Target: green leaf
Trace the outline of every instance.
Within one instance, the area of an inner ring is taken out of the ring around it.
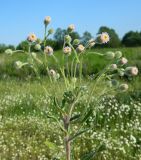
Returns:
[[[86,154],[81,157],[81,160],[93,160],[96,156],[97,154],[105,150],[106,150],[106,148],[105,144],[100,144],[102,145],[98,146],[98,148],[94,150],[93,150]]]
[[[77,115],[76,115],[70,118],[70,120],[71,122],[78,119],[79,117],[80,119],[80,114],[79,114]]]
[[[91,109],[82,117],[84,118],[80,121],[83,123],[86,122],[89,117],[90,117],[92,113],[92,109]]]
[[[86,129],[84,130],[83,130],[77,133],[73,136],[69,138],[69,141],[71,141],[75,139],[82,134],[88,131],[90,129]]]

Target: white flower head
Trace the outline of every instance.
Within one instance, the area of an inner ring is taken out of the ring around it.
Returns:
[[[85,47],[81,44],[79,45],[78,46],[76,50],[79,52],[77,53],[79,53],[83,52],[85,49]]]
[[[44,20],[44,24],[47,25],[51,22],[51,17],[50,16],[46,16]]]
[[[44,50],[45,53],[51,56],[53,54],[53,50],[52,47],[48,46],[46,46]]]
[[[100,35],[100,39],[102,43],[108,43],[110,39],[109,34],[106,32],[102,32]]]
[[[111,64],[110,69],[112,70],[116,70],[117,68],[117,64]]]
[[[28,41],[31,42],[35,42],[37,39],[36,35],[33,33],[29,34],[29,36],[27,38]]]
[[[96,43],[94,39],[91,39],[87,42],[89,43],[89,47],[93,47]]]
[[[56,75],[56,74],[55,70],[51,69],[49,72],[49,74],[53,77],[57,76]]]
[[[74,24],[70,24],[68,27],[68,31],[71,32],[75,30],[75,28]]]
[[[124,57],[123,57],[119,60],[119,64],[123,65],[127,64],[128,60]]]
[[[138,73],[138,68],[136,67],[127,67],[125,70],[125,74],[129,76],[136,76]]]
[[[72,50],[71,49],[71,48],[67,46],[68,47],[64,47],[63,51],[65,55],[70,55]]]

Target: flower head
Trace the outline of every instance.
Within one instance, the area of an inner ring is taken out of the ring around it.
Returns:
[[[89,47],[92,47],[96,44],[94,39],[91,39],[87,42],[89,43]]]
[[[34,48],[36,49],[34,50],[40,51],[41,49],[41,45],[40,44],[36,44]]]
[[[116,51],[115,54],[115,58],[117,58],[117,59],[122,57],[122,52],[120,51]]]
[[[14,52],[10,49],[6,49],[5,52],[7,54],[12,55],[13,53]]]
[[[35,42],[37,39],[36,35],[33,33],[31,34],[27,37],[27,40],[30,42]]]
[[[100,39],[102,43],[108,43],[110,39],[109,34],[106,32],[102,32],[101,36],[100,34]]]
[[[63,51],[65,53],[63,54],[70,55],[72,50],[71,49],[71,48],[67,46],[68,47],[64,47]]]
[[[67,43],[70,43],[72,39],[69,35],[67,35],[64,37],[64,41]]]
[[[74,45],[78,45],[80,42],[80,40],[78,39],[74,39],[73,44]]]
[[[15,64],[16,69],[18,69],[22,68],[23,64],[21,61],[16,61]]]
[[[52,55],[53,54],[53,50],[52,47],[48,46],[46,46],[44,50],[45,53],[49,55]]]
[[[105,55],[106,59],[111,60],[115,58],[115,53],[110,51],[106,52]]]
[[[52,28],[48,30],[48,34],[53,34],[54,32],[54,30]]]
[[[124,57],[123,57],[119,60],[119,64],[123,65],[127,64],[128,60]]]
[[[129,76],[136,76],[138,73],[138,68],[136,67],[127,67],[125,70],[125,74]]]
[[[85,49],[85,47],[84,46],[80,44],[80,46],[79,44],[76,50],[79,52],[77,53],[79,53],[83,52]]]
[[[112,70],[116,70],[117,68],[117,64],[111,64],[110,69]]]
[[[121,84],[119,87],[119,89],[123,92],[127,91],[129,87],[128,86],[127,84]]]
[[[47,25],[51,22],[51,17],[50,16],[46,16],[44,20],[44,24]]]
[[[52,68],[49,72],[49,74],[53,77],[57,76],[56,75],[56,73]]]
[[[75,30],[75,26],[72,24],[68,26],[68,32],[71,32]]]

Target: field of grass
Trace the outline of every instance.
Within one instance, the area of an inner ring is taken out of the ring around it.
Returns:
[[[3,54],[0,55],[0,159],[5,160],[65,160],[64,155],[63,133],[56,124],[55,120],[47,117],[51,114],[59,117],[59,113],[55,110],[54,97],[58,97],[58,104],[62,103],[63,96],[66,89],[62,80],[52,83],[49,82],[48,77],[44,74],[44,70],[40,67],[40,72],[42,76],[41,83],[36,79],[32,78],[33,74],[32,71],[27,68],[16,70],[13,63],[18,60],[26,61],[27,57],[23,53],[18,53],[11,56]],[[141,79],[140,75],[131,82],[127,79],[123,79],[124,82],[129,83],[129,92],[117,94],[115,91],[104,95],[99,106],[95,106],[95,98],[100,91],[104,90],[102,81],[93,95],[93,101],[89,104],[92,108],[92,113],[90,118],[84,124],[85,130],[89,125],[92,128],[87,132],[83,134],[77,139],[73,141],[72,154],[72,160],[140,160],[141,154],[141,84],[140,86]],[[96,73],[108,63],[104,58],[88,52],[99,52],[104,53],[110,49],[95,49],[97,50],[88,51],[82,60],[87,64],[83,66],[84,71],[83,74],[82,86],[84,86],[88,83],[90,83],[89,88],[86,88],[85,92],[85,96],[83,96],[77,105],[74,114],[83,112],[83,108],[87,105],[87,101],[89,97],[89,93],[93,85],[93,80],[91,76]],[[129,60],[129,64],[136,65],[141,72],[141,48],[122,48],[120,49],[112,49],[113,51],[117,50],[121,50],[124,56]],[[71,127],[73,133],[83,127],[78,123],[74,121]],[[51,57],[49,57],[50,65],[50,69],[52,68],[57,70],[58,66]],[[55,55],[61,62],[62,56],[61,51],[56,51]],[[85,156],[89,152],[93,155],[91,159]]]

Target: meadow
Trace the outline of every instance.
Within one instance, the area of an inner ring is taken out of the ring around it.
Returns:
[[[25,67],[20,70],[16,69],[14,64],[16,60],[26,61],[27,57],[24,53],[18,53],[11,55],[7,55],[4,53],[0,55],[0,159],[5,160],[65,160],[64,156],[65,152],[64,150],[63,133],[58,127],[55,120],[50,117],[50,113],[56,116],[59,116],[56,106],[55,97],[57,97],[57,103],[62,104],[63,102],[64,94],[66,90],[63,79],[50,83],[48,76],[45,73],[44,68],[39,68],[39,72],[41,76],[40,80],[36,79],[33,71]],[[129,84],[129,90],[119,94],[113,91],[106,93],[104,93],[98,107],[95,103],[95,97],[104,90],[104,85],[102,81],[100,83],[97,87],[89,105],[93,108],[88,113],[91,114],[88,120],[86,116],[81,120],[85,121],[83,128],[87,129],[90,125],[90,129],[72,142],[73,146],[71,155],[73,160],[123,160],[140,160],[141,156],[141,84],[140,86],[141,77],[139,72],[138,76],[131,80],[124,77],[120,79]],[[111,62],[106,60],[98,55],[94,55],[92,52],[104,53],[110,50],[108,49],[96,49],[88,50],[83,57],[84,65],[83,67],[82,80],[76,82],[76,86],[83,85],[84,94],[76,105],[77,106],[74,112],[74,115],[83,113],[84,108],[87,104],[89,96],[88,94],[95,82],[93,81],[95,74]],[[141,71],[141,48],[119,48],[117,49],[109,49],[114,52],[118,50],[122,51],[123,56],[127,58],[130,65],[137,66]],[[81,123],[78,123],[74,118],[74,122],[72,119],[72,127],[71,133],[82,129]],[[59,70],[57,65],[52,57],[49,57],[49,66],[55,70]],[[61,63],[62,60],[62,51],[56,51],[54,54]],[[45,58],[39,53],[37,53],[41,59]],[[73,57],[69,57],[69,63],[71,63]],[[86,83],[89,83],[89,87],[85,88]],[[69,98],[73,98],[73,96],[69,93]],[[76,69],[76,75],[79,76],[78,72]]]

